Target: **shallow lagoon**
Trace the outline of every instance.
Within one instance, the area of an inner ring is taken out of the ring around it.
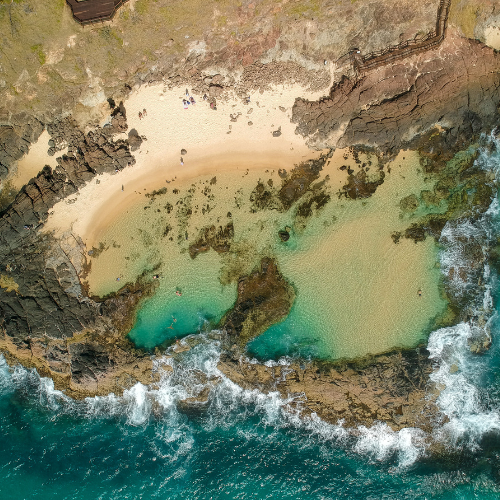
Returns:
[[[250,198],[258,181],[270,186],[280,186],[279,173],[270,169],[257,172],[227,172],[216,177],[193,179],[187,184],[168,183],[165,193],[153,194],[137,190],[138,201],[118,220],[97,234],[95,247],[103,249],[92,260],[92,271],[89,277],[90,290],[96,294],[104,295],[135,279],[146,270],[146,276],[160,275],[159,286],[155,295],[144,302],[130,336],[139,347],[152,348],[182,336],[215,326],[236,299],[236,279],[252,271],[263,255],[276,257],[281,273],[296,290],[296,301],[288,317],[251,342],[248,352],[260,358],[299,354],[328,358],[354,357],[385,351],[396,346],[413,346],[424,340],[446,305],[439,288],[440,272],[437,262],[437,246],[431,238],[419,243],[403,238],[396,244],[391,236],[395,231],[403,231],[425,213],[446,210],[444,206],[426,206],[420,191],[433,191],[433,181],[425,178],[415,153],[403,153],[389,164],[383,183],[370,198],[353,200],[338,194],[347,179],[347,168],[358,171],[360,162],[344,151],[337,151],[323,170],[319,182],[323,180],[331,201],[307,218],[297,216],[297,203],[285,212],[270,208],[257,211]],[[211,225],[224,226],[230,222],[234,224],[234,240],[228,253],[218,254],[211,249],[191,260],[188,248],[203,228]],[[412,194],[417,201],[417,206],[405,211],[400,202]],[[286,242],[281,241],[277,232],[287,227],[291,238]],[[364,165],[377,159],[365,157]],[[182,290],[182,296],[176,295],[176,290]]]

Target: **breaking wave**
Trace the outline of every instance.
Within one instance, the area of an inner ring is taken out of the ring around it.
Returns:
[[[436,363],[435,369],[430,378],[440,393],[436,402],[448,421],[434,431],[434,438],[449,448],[466,448],[473,451],[479,449],[484,436],[500,431],[500,409],[497,402],[488,397],[489,404],[485,405],[484,393],[489,389],[488,375],[494,368],[491,360],[493,353],[481,355],[492,343],[492,336],[498,328],[493,296],[496,285],[496,277],[491,271],[487,258],[491,246],[495,245],[500,225],[500,209],[497,196],[495,197],[488,210],[474,221],[466,219],[447,223],[442,232],[441,241],[443,248],[441,255],[441,267],[451,292],[455,297],[465,299],[464,306],[468,319],[454,326],[437,330],[430,335],[428,345],[430,356]],[[493,172],[497,177],[500,170],[500,141],[490,136],[486,149],[482,149],[475,166]]]

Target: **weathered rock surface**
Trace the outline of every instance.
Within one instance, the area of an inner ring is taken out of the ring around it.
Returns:
[[[498,106],[500,101],[500,55],[492,49],[477,42],[448,34],[440,47],[395,63],[378,68],[356,79],[343,77],[341,81],[333,86],[329,96],[315,102],[297,99],[293,109],[292,121],[298,124],[296,131],[303,135],[312,137],[318,145],[345,147],[354,144],[376,146],[384,150],[396,150],[404,145],[410,145],[413,139],[438,124],[445,129],[449,129],[455,141],[466,141],[484,131],[491,130],[499,120]]]
[[[27,153],[31,144],[36,142],[44,129],[44,124],[36,118],[25,113],[21,113],[9,117],[6,112],[4,115],[0,114],[0,180],[5,178],[9,173],[13,162],[20,159],[23,155]]]
[[[49,211],[55,203],[75,193],[98,173],[115,171],[135,162],[125,141],[113,142],[109,130],[96,130],[87,134],[82,133],[73,121],[67,119],[48,126],[54,150],[68,146],[69,153],[57,159],[59,166],[53,171],[47,166],[19,192],[13,203],[0,216],[0,258],[3,274],[13,286],[0,288],[0,349],[11,362],[20,361],[25,366],[37,368],[40,374],[54,378],[57,388],[66,389],[75,397],[121,391],[137,381],[151,381],[151,361],[142,353],[134,350],[121,333],[130,326],[131,315],[147,289],[143,286],[126,287],[119,293],[100,303],[86,297],[79,280],[79,274],[85,264],[84,254],[77,239],[72,246],[63,238],[59,243],[52,235],[41,233]]]
[[[250,390],[257,389],[265,393],[278,391],[284,399],[294,396],[294,406],[306,416],[315,413],[324,420],[333,424],[343,421],[346,427],[355,427],[361,425],[371,426],[377,421],[386,422],[394,431],[407,427],[417,427],[428,431],[437,420],[441,418],[435,403],[436,392],[429,384],[429,375],[433,370],[426,348],[418,348],[412,350],[390,353],[357,362],[334,363],[306,362],[297,362],[284,366],[266,366],[262,364],[252,363],[237,354],[221,356],[218,368],[228,377],[243,388]]]
[[[221,327],[243,347],[249,340],[263,332],[273,324],[278,322],[288,314],[295,299],[295,293],[293,289],[280,274],[275,260],[270,258],[263,258],[259,268],[255,269],[251,274],[240,279],[238,285],[238,296],[234,306],[221,321]]]

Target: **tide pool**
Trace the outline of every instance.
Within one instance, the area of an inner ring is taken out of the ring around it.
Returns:
[[[160,285],[153,297],[147,299],[139,310],[134,326],[129,335],[132,341],[139,347],[150,349],[163,343],[168,343],[189,334],[209,329],[218,323],[227,309],[231,307],[236,298],[236,284],[221,285],[217,274],[212,271],[220,265],[220,258],[214,251],[199,255],[195,260],[191,259],[187,253],[181,254],[170,260],[163,268],[158,280]]]
[[[309,216],[301,216],[300,200],[287,211],[275,209],[273,202],[264,207],[255,204],[256,190],[268,190],[268,198],[277,197],[281,179],[278,172],[269,169],[242,176],[238,171],[218,175],[216,179],[200,178],[153,193],[137,193],[139,203],[101,233],[97,254],[93,256],[89,284],[93,291],[102,295],[118,289],[123,281],[133,281],[145,271],[149,279],[159,274],[159,286],[154,296],[145,300],[139,310],[130,337],[138,346],[150,349],[179,337],[215,326],[235,302],[237,281],[259,265],[262,255],[276,259],[281,274],[295,290],[296,300],[288,317],[251,342],[248,353],[264,359],[288,355],[314,356],[331,359],[356,357],[404,346],[411,347],[423,342],[447,306],[440,289],[441,274],[438,263],[438,247],[431,237],[420,243],[403,237],[396,243],[393,237],[427,214],[446,210],[446,204],[428,205],[422,192],[431,192],[435,182],[423,174],[417,153],[403,152],[388,166],[384,181],[369,198],[352,200],[341,193],[347,179],[346,162],[353,173],[361,170],[360,161],[339,150],[325,167],[317,181],[327,202],[318,210],[313,203]],[[230,223],[235,230],[229,251],[218,253],[210,248],[191,259],[190,248],[206,227],[221,228]],[[278,233],[286,228],[290,237],[283,243]],[[405,211],[403,201],[410,198],[415,207]],[[371,165],[375,177],[379,167]],[[373,160],[366,156],[364,165]]]

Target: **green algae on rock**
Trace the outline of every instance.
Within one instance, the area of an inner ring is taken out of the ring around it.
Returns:
[[[295,292],[279,272],[275,259],[263,258],[259,268],[255,269],[251,274],[240,279],[238,283],[238,295],[235,305],[227,315],[221,320],[221,327],[230,335],[235,338],[240,346],[244,346],[253,338],[263,332],[272,325],[280,321],[289,313],[295,298]]]

